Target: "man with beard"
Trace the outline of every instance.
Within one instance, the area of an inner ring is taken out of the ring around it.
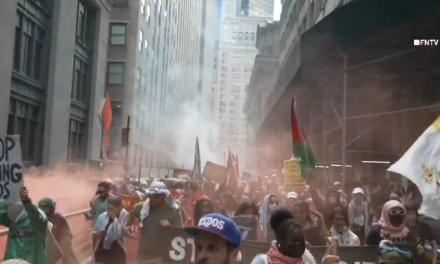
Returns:
[[[110,184],[105,181],[98,183],[98,187],[96,192],[95,197],[90,203],[91,208],[89,212],[85,212],[84,214],[86,219],[88,220],[92,220],[92,227],[94,226],[97,219],[101,214],[107,211],[107,201],[111,194],[110,193]]]
[[[138,219],[140,226],[139,248],[137,254],[137,264],[162,264],[161,250],[160,241],[161,229],[171,227],[183,227],[182,219],[178,208],[171,194],[163,182],[153,182],[148,190],[148,199],[144,202],[138,203],[131,212],[123,224],[122,229],[125,234],[130,237],[134,237],[134,236],[130,227],[134,220],[134,219]]]
[[[201,218],[197,227],[191,227],[185,228],[186,232],[195,238],[194,242],[196,250],[195,253],[195,263],[200,264],[230,264],[239,261],[241,257],[240,254],[239,249],[241,242],[241,234],[238,227],[236,225],[232,220],[222,215],[213,213],[214,214],[209,214]]]

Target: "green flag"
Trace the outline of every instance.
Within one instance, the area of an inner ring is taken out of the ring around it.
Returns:
[[[316,162],[314,157],[313,152],[305,137],[305,133],[299,127],[299,125],[295,110],[295,98],[293,98],[291,108],[291,120],[292,138],[292,142],[293,152],[294,156],[301,159],[300,163],[301,171],[301,175],[305,180],[308,175],[307,170],[315,168]]]

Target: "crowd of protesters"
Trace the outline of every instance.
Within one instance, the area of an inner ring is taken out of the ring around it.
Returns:
[[[432,240],[435,245],[438,239],[434,232],[439,226],[427,226],[417,212],[421,202],[421,194],[411,185],[405,190],[396,188],[393,184],[383,187],[372,182],[349,191],[342,190],[340,183],[336,182],[322,191],[307,185],[300,188],[285,188],[276,176],[243,180],[231,191],[218,184],[188,181],[179,183],[172,188],[160,180],[151,179],[134,184],[128,175],[118,185],[109,180],[98,183],[95,199],[90,202],[90,211],[84,214],[85,218],[91,221],[93,242],[93,262],[103,264],[127,264],[126,247],[127,239],[135,239],[139,245],[137,255],[137,264],[163,264],[159,241],[162,230],[171,227],[185,228],[187,232],[195,237],[196,256],[195,261],[200,264],[223,264],[234,263],[240,260],[240,244],[242,240],[272,243],[267,253],[256,256],[252,263],[258,264],[269,263],[281,264],[294,263],[340,263],[334,247],[341,246],[378,246],[378,263],[396,264],[407,263],[425,263],[424,240]],[[47,248],[48,234],[54,239],[63,255],[61,261],[65,264],[78,264],[77,259],[72,249],[72,236],[66,220],[56,212],[56,202],[49,198],[43,199],[34,205],[30,199],[27,188],[20,191],[21,203],[5,206],[3,215],[0,214],[0,223],[10,229],[5,259],[21,259],[34,264],[54,264]],[[312,246],[327,246],[328,250],[324,258],[319,260],[307,249]],[[135,196],[141,201],[128,210],[124,206],[123,195]],[[396,245],[403,243],[413,245],[407,250],[399,249]],[[139,234],[135,235],[134,220],[139,222]]]

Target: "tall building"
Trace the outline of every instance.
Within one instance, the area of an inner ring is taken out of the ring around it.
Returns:
[[[240,16],[238,11],[240,7],[240,3],[235,0],[223,0],[222,3],[220,39],[216,67],[216,75],[214,81],[215,92],[217,100],[214,105],[214,110],[219,130],[217,141],[217,149],[227,151],[229,147],[232,151],[237,152],[241,160],[246,160],[246,116],[242,113],[246,96],[246,88],[250,78],[255,57],[258,52],[255,46],[256,40],[256,32],[258,24],[264,22],[267,18],[257,18]]]
[[[237,3],[238,10],[238,15],[247,17],[264,18],[272,19],[273,18],[274,6],[274,0],[238,0]]]
[[[101,160],[102,138],[102,128],[99,118],[104,98],[105,76],[109,15],[112,1],[84,0],[59,1],[55,0],[10,0],[2,2],[0,12],[1,30],[0,51],[0,123],[0,136],[7,134],[20,134],[23,163],[48,167],[72,165],[83,165],[87,162]]]
[[[171,122],[183,116],[182,107],[187,104],[197,104],[200,112],[202,105],[203,91],[209,81],[204,79],[205,74],[212,76],[212,72],[201,72],[201,66],[209,62],[205,60],[205,49],[213,48],[214,35],[211,42],[209,37],[204,36],[211,24],[209,7],[216,0],[194,1],[136,0],[117,0],[112,7],[110,28],[111,36],[108,50],[107,89],[112,99],[113,121],[110,136],[110,146],[116,159],[123,152],[120,140],[122,128],[126,126],[128,117],[130,117],[130,134],[129,161],[133,168],[141,166],[165,168],[174,168],[178,165],[171,159],[176,148],[173,138],[179,128],[173,127]]]

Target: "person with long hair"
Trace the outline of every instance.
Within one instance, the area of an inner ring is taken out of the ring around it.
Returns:
[[[316,264],[316,260],[307,248],[303,230],[300,224],[296,221],[291,212],[285,209],[280,209],[273,213],[270,220],[271,228],[273,228],[275,233],[276,241],[272,241],[271,246],[267,254],[262,254],[258,255],[253,259],[252,264]]]
[[[294,216],[297,221],[301,226],[303,230],[304,236],[307,242],[314,246],[325,245],[326,241],[325,234],[322,233],[322,226],[318,226],[318,219],[313,219],[307,203],[303,201],[299,201],[294,205],[292,212]]]
[[[338,241],[338,246],[361,246],[360,241],[357,235],[348,228],[349,219],[348,221],[347,211],[343,208],[335,208],[330,215],[332,224],[328,233],[329,236],[334,238]]]

